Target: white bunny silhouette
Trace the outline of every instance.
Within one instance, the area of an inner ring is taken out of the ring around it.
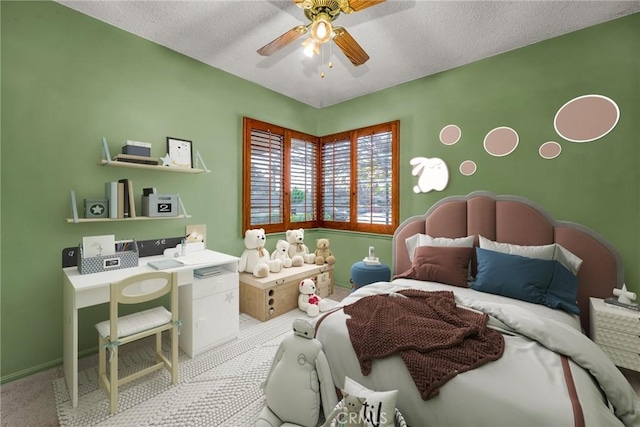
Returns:
[[[413,177],[419,175],[418,184],[413,189],[414,193],[426,193],[432,190],[441,191],[447,187],[449,175],[448,169],[446,164],[441,158],[435,158],[417,157],[410,160],[410,164],[413,166],[412,173]]]

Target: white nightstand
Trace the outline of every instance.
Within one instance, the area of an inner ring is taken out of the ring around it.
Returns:
[[[609,356],[617,366],[633,370],[640,371],[640,312],[605,304],[602,299],[590,298],[590,322],[592,338]]]

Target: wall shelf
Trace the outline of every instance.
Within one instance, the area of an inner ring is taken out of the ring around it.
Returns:
[[[154,170],[165,172],[190,173],[192,174],[205,173],[210,173],[210,170],[205,165],[201,155],[197,150],[195,153],[195,168],[183,168],[158,165],[154,165],[114,160],[110,153],[107,142],[106,137],[102,137],[102,152],[103,158],[99,164],[104,166],[108,166]],[[139,156],[127,156],[131,158],[135,158]],[[117,159],[119,156],[115,156]]]
[[[133,218],[76,218],[78,219],[71,218],[67,218],[66,221],[68,223],[92,223],[103,222],[126,221],[151,220],[170,220],[191,218],[191,215],[182,214],[177,216],[169,217],[155,217],[137,216]]]
[[[196,174],[199,173],[209,173],[200,154],[196,150],[195,159],[196,168],[183,168],[149,164],[127,162],[117,160],[119,158],[136,159],[145,160],[145,157],[126,155],[117,155],[113,161],[107,143],[106,137],[102,137],[102,152],[103,158],[99,164],[105,166],[131,168],[151,170],[157,170],[165,172],[172,172]],[[181,219],[192,218],[187,213],[180,196],[177,197],[178,207],[178,215],[172,216],[138,216],[122,218],[103,217],[99,218],[79,218],[75,192],[71,190],[71,213],[72,217],[66,219],[66,223],[93,223],[102,222],[125,221]],[[133,199],[130,199],[131,204]]]
[[[155,216],[151,217],[147,216],[138,216],[122,218],[101,217],[99,218],[83,218],[79,217],[77,206],[75,191],[70,191],[71,201],[71,213],[72,217],[66,219],[67,223],[100,222],[125,221],[148,220],[171,219],[181,219],[190,218],[191,216],[187,213],[181,198],[178,194],[177,201],[178,214],[174,216]]]
[[[191,173],[189,174],[208,173],[211,171],[206,169],[186,168],[170,167],[158,165],[153,165],[133,163],[120,161],[107,160],[103,160],[98,164],[105,166],[132,168],[152,170],[158,170],[164,172]]]

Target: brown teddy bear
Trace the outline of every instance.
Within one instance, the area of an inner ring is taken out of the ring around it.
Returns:
[[[316,239],[316,244],[317,248],[315,252],[316,257],[315,260],[316,265],[320,265],[327,264],[331,265],[335,264],[335,258],[329,248],[330,244],[328,239],[324,238]]]

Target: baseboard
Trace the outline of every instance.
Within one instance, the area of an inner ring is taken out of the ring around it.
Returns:
[[[30,367],[20,371],[4,376],[0,377],[0,385],[14,381],[37,373],[63,365],[63,358],[59,358],[51,361],[46,362],[42,364]],[[82,359],[84,357],[92,355],[98,352],[98,347],[96,346],[79,352],[78,359]]]
[[[0,384],[4,384],[10,382],[32,375],[40,372],[60,366],[63,362],[62,358],[61,358],[38,365],[4,376],[0,377]]]

